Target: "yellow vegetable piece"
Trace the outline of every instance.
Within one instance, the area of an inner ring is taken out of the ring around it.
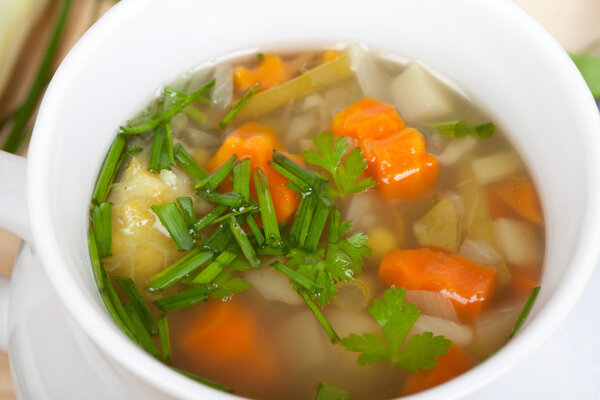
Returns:
[[[301,98],[349,78],[354,74],[350,67],[347,54],[345,53],[336,58],[307,71],[299,76],[280,85],[271,88],[252,96],[246,104],[237,115],[236,118],[246,118],[255,117],[269,113],[291,101]]]
[[[455,204],[449,199],[445,198],[438,202],[432,209],[413,225],[413,232],[418,242],[423,246],[434,246],[452,252],[456,252],[461,242],[462,225],[457,212]]]
[[[369,238],[368,245],[372,250],[375,257],[380,259],[389,251],[394,249],[398,247],[398,242],[395,236],[389,229],[382,227],[375,227],[370,229],[368,233]]]
[[[510,281],[511,276],[497,238],[494,228],[493,222],[490,215],[486,194],[483,187],[477,182],[471,168],[471,160],[466,159],[460,167],[458,173],[458,190],[463,199],[465,213],[464,220],[464,231],[467,238],[473,240],[481,240],[488,244],[501,255],[501,259],[496,263],[497,273],[497,284],[501,287]]]

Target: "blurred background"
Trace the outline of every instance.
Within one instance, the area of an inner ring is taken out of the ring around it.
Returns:
[[[60,62],[72,46],[95,21],[119,0],[0,0],[0,145],[5,150],[25,155],[37,108],[46,86]],[[600,97],[600,59],[593,55],[600,55],[600,0],[514,0],[547,28],[574,58],[596,97]],[[10,233],[0,230],[0,274],[10,275],[20,240]],[[0,351],[0,399],[10,400],[16,399],[11,381],[8,357]]]

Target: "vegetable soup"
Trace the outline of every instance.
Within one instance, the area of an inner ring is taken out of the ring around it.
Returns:
[[[159,361],[204,384],[245,397],[261,399],[388,399],[422,391],[462,374],[501,348],[521,326],[538,292],[544,251],[544,220],[535,185],[523,161],[498,124],[451,81],[426,66],[353,43],[336,48],[286,53],[265,52],[206,63],[160,90],[160,95],[119,131],[102,168],[92,198],[89,243],[95,279],[107,310],[125,334]]]

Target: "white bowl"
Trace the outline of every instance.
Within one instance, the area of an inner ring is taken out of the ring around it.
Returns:
[[[132,378],[132,384],[180,399],[233,397],[194,382],[154,360],[119,331],[103,307],[92,276],[86,240],[89,202],[97,174],[118,126],[140,109],[154,94],[159,85],[169,82],[188,68],[215,57],[241,51],[318,45],[357,40],[399,55],[423,61],[452,79],[506,128],[525,159],[539,187],[547,223],[546,262],[539,297],[521,332],[495,355],[463,375],[447,383],[412,397],[453,399],[463,395],[501,376],[533,352],[563,320],[580,294],[595,265],[600,247],[599,189],[600,177],[600,121],[592,96],[565,52],[537,22],[508,0],[397,0],[343,1],[304,0],[296,2],[268,1],[126,0],[115,6],[78,42],[58,70],[47,91],[36,123],[28,159],[27,196],[33,243],[52,284],[69,312],[104,354]],[[8,219],[9,209],[0,211],[0,222],[26,235],[27,230]]]

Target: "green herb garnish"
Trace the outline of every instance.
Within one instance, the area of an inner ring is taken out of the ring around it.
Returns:
[[[102,279],[104,283],[104,291],[106,294],[108,299],[112,306],[113,314],[114,319],[124,332],[136,342],[140,344],[140,337],[136,331],[136,327],[129,314],[126,310],[125,305],[121,301],[103,264],[100,264]]]
[[[260,89],[261,85],[257,84],[248,90],[232,108],[229,112],[218,124],[221,129],[225,129],[227,126],[235,116],[242,108],[255,93]]]
[[[194,187],[197,189],[201,189],[208,192],[213,192],[217,190],[220,185],[229,175],[232,171],[236,160],[238,156],[234,154],[216,171],[207,176],[201,180],[195,183]]]
[[[161,170],[166,169],[170,170],[172,165],[174,164],[174,159],[171,129],[170,123],[167,122],[157,127],[153,139],[148,166],[148,170],[153,173],[159,173]]]
[[[521,327],[524,323],[534,303],[541,288],[538,286],[533,289],[525,305],[514,326],[509,337],[509,339],[513,337]]]
[[[208,295],[212,289],[212,285],[202,285],[179,293],[156,300],[154,303],[161,311],[168,312],[193,305],[208,300]]]
[[[317,320],[321,325],[330,339],[331,343],[335,344],[341,341],[339,337],[332,326],[327,320],[320,309],[317,305],[311,298],[308,292],[304,289],[301,288],[296,290],[303,300],[317,319]]]
[[[258,268],[260,265],[260,261],[245,231],[241,227],[236,220],[232,215],[229,219],[229,227],[232,233],[242,252],[252,267],[253,268]]]
[[[163,225],[167,230],[175,243],[179,251],[191,250],[195,245],[194,241],[187,223],[184,216],[175,203],[169,203],[162,205],[155,205],[151,207],[158,217]]]
[[[150,335],[156,335],[158,332],[158,328],[147,305],[137,287],[131,278],[121,277],[117,277],[115,280],[134,308],[144,325]]]
[[[349,396],[347,392],[337,387],[332,385],[325,382],[320,382],[317,387],[317,391],[315,395],[314,400],[349,400]]]
[[[360,148],[356,147],[345,157],[344,157],[349,147],[346,137],[340,137],[334,140],[333,133],[322,132],[322,133],[312,138],[313,142],[319,151],[313,149],[303,152],[303,157],[307,163],[321,167],[331,175],[336,188],[336,195],[341,196],[352,193],[361,193],[377,184],[372,178],[359,179],[367,167],[363,154]]]
[[[238,254],[232,251],[226,250],[217,256],[215,260],[206,266],[191,282],[194,284],[208,284],[222,272],[224,268],[232,262],[238,255]]]
[[[153,118],[152,120],[132,126],[120,127],[120,133],[127,135],[138,134],[152,130],[162,124],[181,111],[191,103],[198,100],[202,94],[204,94],[214,86],[215,82],[214,79],[198,90],[192,93],[187,95],[159,115]]]
[[[164,314],[159,317],[158,322],[158,332],[161,345],[162,354],[163,354],[162,360],[167,364],[172,364],[172,354],[168,324],[167,316]]]
[[[438,363],[434,358],[446,354],[452,342],[442,336],[435,336],[430,332],[413,335],[404,346],[406,338],[410,330],[419,317],[420,313],[414,303],[404,303],[405,294],[404,289],[399,289],[392,287],[384,292],[383,299],[375,299],[369,309],[370,313],[381,327],[385,340],[379,334],[367,333],[362,336],[354,334],[342,339],[341,343],[347,350],[361,353],[356,361],[361,365],[370,364],[380,361],[388,360],[401,366],[411,372],[417,372],[421,369],[430,369]]]
[[[99,258],[104,258],[112,255],[111,246],[112,239],[111,220],[112,203],[106,202],[97,206],[92,209],[92,219],[98,252]]]
[[[195,222],[196,222],[196,218],[193,201],[191,197],[178,197],[176,200],[179,207],[186,222],[188,227],[192,227]]]
[[[454,138],[460,138],[468,135],[472,135],[483,139],[491,137],[495,131],[495,125],[491,122],[479,124],[468,123],[462,120],[457,120],[453,121],[448,121],[435,123],[428,125],[432,130],[443,136]]]
[[[196,180],[201,180],[208,175],[206,171],[193,159],[181,144],[176,144],[174,156],[175,160],[180,167],[191,177]]]
[[[112,184],[121,164],[123,152],[126,144],[126,139],[121,135],[118,134],[111,146],[100,173],[92,197],[92,203],[97,205],[105,202]]]
[[[260,167],[255,167],[253,174],[253,179],[255,186],[260,212],[263,223],[265,239],[267,244],[271,246],[276,247],[281,244],[281,238],[273,203],[269,188],[267,177]]]
[[[210,250],[198,248],[195,248],[187,254],[168,267],[148,279],[150,283],[145,289],[153,293],[158,293],[178,282],[186,276],[192,273],[213,258],[214,252]]]
[[[139,344],[149,353],[155,357],[159,359],[161,358],[158,350],[155,344],[150,335],[146,329],[141,319],[137,313],[133,305],[126,302],[123,306],[133,326],[134,331]]]
[[[234,393],[234,390],[223,385],[217,383],[211,380],[204,378],[183,370],[177,368],[173,368],[173,369],[186,376],[194,380],[219,390],[229,393]]]
[[[234,277],[232,278],[230,273],[226,271],[223,271],[212,281],[213,289],[210,294],[211,298],[221,299],[229,297],[234,293],[238,293],[243,291],[251,287],[251,284],[243,279],[238,277]],[[232,264],[229,264],[229,267],[232,268]]]

